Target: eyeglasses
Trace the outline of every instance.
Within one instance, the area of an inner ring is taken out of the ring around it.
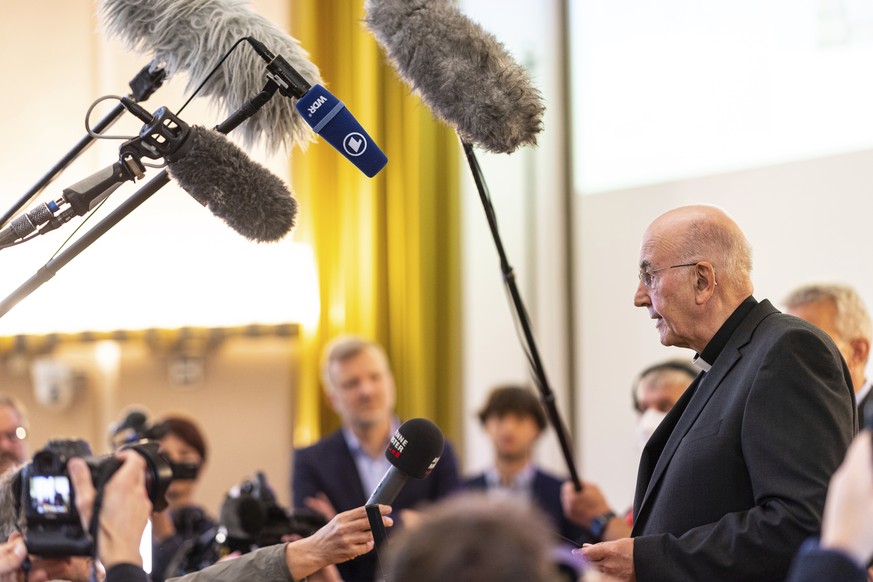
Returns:
[[[695,266],[699,264],[699,262],[692,263],[687,263],[660,268],[652,270],[640,270],[638,276],[646,288],[651,288],[652,285],[655,279],[654,274],[660,271],[683,267]]]
[[[18,426],[14,430],[8,431],[0,431],[0,440],[6,440],[13,443],[27,439],[27,433],[24,427]]]

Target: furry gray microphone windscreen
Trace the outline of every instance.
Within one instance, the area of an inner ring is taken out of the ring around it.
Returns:
[[[199,85],[234,43],[245,37],[252,36],[282,55],[310,84],[321,83],[319,72],[299,43],[268,20],[252,11],[245,0],[100,0],[99,9],[104,28],[110,36],[118,36],[128,49],[149,54],[157,62],[164,62],[170,77],[181,70],[189,75],[187,89],[190,93]],[[263,60],[247,46],[239,46],[206,84],[201,94],[229,112],[235,111],[262,90],[266,82]],[[304,146],[313,139],[313,131],[285,100],[270,100],[262,110],[239,128],[247,147],[263,140],[267,148],[274,153],[282,147],[289,148],[295,144]]]
[[[542,130],[542,116],[545,108],[539,91],[533,87],[527,73],[509,54],[503,45],[492,35],[460,12],[452,0],[365,0],[366,26],[372,32],[403,80],[411,86],[435,115],[454,128],[462,140],[496,153],[510,153],[523,145],[535,145],[537,133]]]
[[[252,160],[238,147],[218,132],[198,126],[191,126],[190,133],[191,147],[183,157],[168,163],[168,173],[190,195],[246,238],[259,242],[274,241],[282,238],[294,225],[297,205],[282,181],[263,166]]]

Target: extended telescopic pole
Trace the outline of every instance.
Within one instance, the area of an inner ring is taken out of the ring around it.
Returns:
[[[540,357],[527,313],[517,285],[514,272],[508,261],[499,233],[495,214],[484,178],[472,145],[462,141],[463,148],[483,206],[491,233],[499,256],[500,266],[504,281],[509,291],[512,305],[523,332],[525,345],[535,382],[540,392],[543,405],[555,431],[571,478],[577,491],[581,491],[582,487],[576,468],[566,428],[558,411],[554,394],[548,382],[545,370]]]

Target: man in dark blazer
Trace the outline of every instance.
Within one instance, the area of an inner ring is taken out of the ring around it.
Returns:
[[[544,471],[533,463],[534,448],[547,423],[546,415],[539,400],[529,389],[515,385],[498,386],[490,392],[485,404],[478,415],[483,428],[491,439],[494,450],[494,465],[484,472],[464,481],[463,489],[484,491],[516,498],[535,505],[550,518],[552,530],[566,543],[578,544],[595,541],[591,533],[567,519],[563,513],[560,495],[562,480]]]
[[[822,329],[834,340],[848,366],[851,376],[859,413],[859,419],[863,419],[865,407],[873,400],[873,384],[866,377],[866,368],[873,339],[873,326],[867,310],[860,296],[855,289],[847,285],[829,284],[813,284],[794,289],[785,300],[786,313],[799,317]]]
[[[390,465],[384,455],[389,439],[400,423],[394,415],[395,391],[393,378],[386,355],[379,344],[352,336],[337,338],[325,350],[322,377],[326,392],[333,408],[341,418],[343,428],[326,436],[311,446],[295,451],[293,460],[292,493],[294,507],[315,509],[330,518],[336,513],[364,505]],[[401,521],[405,512],[423,503],[438,500],[458,488],[457,462],[451,445],[446,442],[442,457],[428,477],[421,480],[409,479],[392,504],[392,517]],[[375,579],[378,565],[376,554],[372,552],[338,566],[342,579],[351,582],[367,582]]]
[[[743,232],[722,210],[707,206],[688,206],[669,211],[655,220],[644,233],[640,254],[640,281],[633,301],[653,318],[662,344],[689,348],[697,352],[695,363],[702,371],[657,429],[642,453],[634,502],[635,522],[631,537],[586,547],[581,551],[594,566],[620,580],[655,581],[784,581],[792,558],[805,538],[819,531],[828,483],[857,429],[857,414],[849,372],[835,344],[825,333],[805,321],[779,313],[767,300],[759,302],[752,297],[751,252]]]

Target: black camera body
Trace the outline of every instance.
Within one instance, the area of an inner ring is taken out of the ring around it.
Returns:
[[[66,467],[66,461],[73,457],[86,457],[91,455],[91,450],[85,441],[52,441],[42,450],[36,453],[31,463],[22,468],[20,474],[21,504],[27,523],[26,543],[29,553],[44,556],[72,556],[91,555],[93,548],[90,537],[84,532],[75,504],[75,497]]]
[[[80,518],[75,505],[75,495],[66,466],[69,459],[80,456],[88,465],[95,488],[99,491],[123,463],[113,455],[93,456],[90,446],[84,440],[52,440],[40,451],[35,454],[32,461],[21,469],[16,485],[18,498],[27,523],[25,542],[30,554],[48,557],[84,556],[94,555],[93,539],[82,527]],[[135,451],[145,458],[147,466],[146,484],[148,494],[156,512],[167,507],[165,495],[173,476],[172,469],[168,460],[158,453],[158,442],[141,442],[125,447]]]

